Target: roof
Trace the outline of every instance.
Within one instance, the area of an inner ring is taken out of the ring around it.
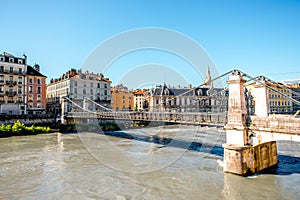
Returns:
[[[27,75],[34,76],[36,76],[47,77],[45,76],[39,72],[37,71],[32,67],[28,65],[27,66]]]
[[[207,90],[208,92],[209,88],[203,88],[205,87],[197,88],[169,88],[165,85],[161,86],[157,86],[157,87],[152,89],[149,91],[150,95],[155,96],[159,95],[159,96],[163,95],[170,96],[176,96],[180,95],[187,96],[207,96]]]

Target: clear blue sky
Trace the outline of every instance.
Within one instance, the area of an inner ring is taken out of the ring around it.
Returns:
[[[284,79],[300,78],[300,1],[294,0],[236,1],[194,0],[185,1],[167,0],[121,0],[117,1],[111,0],[104,1],[100,0],[90,1],[46,0],[6,1],[2,0],[1,5],[1,11],[0,51],[7,51],[19,57],[25,52],[28,57],[29,64],[40,63],[42,73],[48,76],[48,82],[52,77],[57,77],[72,67],[79,68],[94,48],[109,37],[127,30],[146,27],[158,27],[170,29],[180,32],[192,38],[206,50],[214,62],[220,74],[234,68],[238,68],[252,75],[264,74],[277,81]],[[107,74],[115,83],[119,77],[115,73]],[[191,76],[190,81],[194,86],[202,82]]]

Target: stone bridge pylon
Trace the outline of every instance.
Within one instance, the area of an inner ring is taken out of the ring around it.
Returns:
[[[246,123],[250,116],[247,113],[245,98],[244,82],[246,82],[243,78],[244,74],[237,70],[233,70],[231,76],[227,82],[229,87],[228,114],[228,119],[227,123],[225,127],[226,133],[226,144],[223,145],[224,149],[224,171],[244,176],[253,174],[277,164],[277,155],[276,142],[272,141],[254,145],[253,146],[252,139],[253,134],[247,123]],[[258,87],[259,91],[261,89]]]

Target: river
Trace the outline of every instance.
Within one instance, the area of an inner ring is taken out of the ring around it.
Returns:
[[[222,172],[223,154],[222,144],[225,140],[225,135],[223,130],[215,128],[184,126],[170,126],[166,127],[156,127],[98,134],[94,133],[70,134],[55,133],[42,135],[0,138],[0,199],[110,199],[199,199],[300,199],[300,143],[280,140],[277,144],[279,157],[279,166],[265,173],[246,178]]]

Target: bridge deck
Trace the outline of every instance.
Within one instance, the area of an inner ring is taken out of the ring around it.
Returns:
[[[142,121],[149,121],[164,122],[168,122],[184,124],[192,124],[212,126],[216,126],[223,127],[226,122],[227,118],[226,113],[216,113],[200,112],[194,113],[172,112],[127,112],[121,111],[119,112],[99,112],[95,113],[87,112],[70,112],[66,114],[66,119],[90,119],[113,120],[119,120]]]

